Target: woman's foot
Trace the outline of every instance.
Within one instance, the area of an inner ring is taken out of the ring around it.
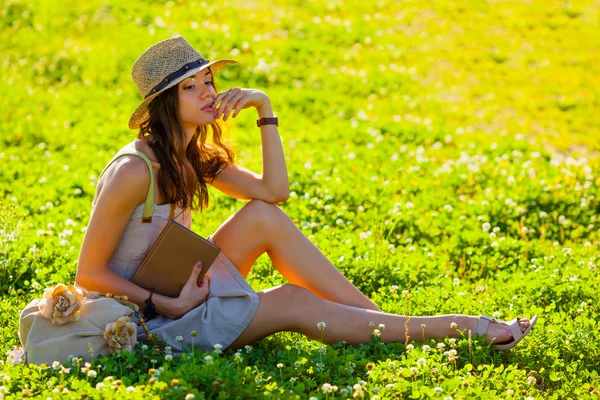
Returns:
[[[486,338],[484,343],[488,344],[493,341],[494,345],[495,344],[512,341],[510,340],[514,338],[508,325],[505,324],[508,322],[498,320],[498,322],[491,322],[488,329]],[[530,321],[526,317],[518,320],[520,330],[523,334],[530,325]]]
[[[469,317],[472,322],[472,335],[485,336],[485,344],[491,344],[490,349],[495,350],[507,350],[512,348],[517,344],[531,331],[537,320],[537,316],[534,316],[531,320],[527,318],[515,318],[510,321],[502,321],[483,315],[476,317]]]

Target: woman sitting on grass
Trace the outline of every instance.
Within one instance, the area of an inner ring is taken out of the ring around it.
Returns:
[[[465,329],[484,336],[499,349],[511,348],[529,332],[536,320],[516,319],[507,323],[481,316],[453,315],[408,318],[406,331],[406,316],[383,312],[340,273],[312,242],[306,238],[284,211],[273,203],[287,200],[289,188],[284,155],[269,97],[260,90],[234,88],[218,93],[213,75],[234,60],[209,61],[178,35],[153,45],[140,56],[133,66],[132,76],[144,100],[130,117],[129,128],[139,129],[137,138],[118,152],[101,174],[79,258],[76,283],[88,289],[124,295],[142,307],[149,331],[167,340],[175,352],[182,351],[175,337],[198,331],[197,345],[208,351],[218,342],[225,348],[238,349],[279,331],[299,332],[313,339],[321,339],[318,323],[324,321],[327,327],[321,340],[329,344],[340,341],[355,344],[371,342],[370,321],[386,325],[383,342],[404,341],[406,336],[422,337],[422,324],[426,325],[424,339],[453,336]],[[208,204],[207,183],[228,195],[241,199],[252,199],[223,223],[209,239],[222,250],[200,285],[195,284],[201,267],[197,263],[177,299],[155,294],[129,281],[170,216],[187,228],[191,227],[191,212]],[[263,160],[263,176],[258,175],[234,164],[232,151],[221,142],[220,116],[236,118],[240,110],[254,107],[260,119]],[[256,259],[266,251],[278,271],[291,283],[256,293],[244,280]],[[138,326],[138,340],[144,340],[144,331]],[[206,143],[209,125],[213,144]],[[148,298],[155,308],[155,317],[151,306],[143,306]],[[192,206],[195,197],[199,204]]]

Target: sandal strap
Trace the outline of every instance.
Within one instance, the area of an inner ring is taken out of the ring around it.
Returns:
[[[523,333],[520,328],[519,319],[520,318],[515,318],[506,324],[510,327],[510,330],[514,341],[518,341],[523,337]]]
[[[494,318],[489,317],[484,315],[480,315],[475,331],[475,334],[482,336],[486,334],[488,331],[488,327],[489,329],[490,322],[496,322],[498,321]]]

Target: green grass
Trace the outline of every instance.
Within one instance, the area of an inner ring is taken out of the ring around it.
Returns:
[[[361,395],[365,398],[598,398],[600,388],[600,313],[596,301],[600,279],[598,274],[599,148],[600,75],[598,26],[600,7],[596,1],[467,2],[325,1],[190,3],[183,2],[51,1],[0,1],[0,5],[0,256],[0,354],[18,345],[18,312],[32,299],[40,297],[45,287],[73,282],[80,244],[89,218],[97,177],[118,148],[135,138],[126,121],[140,99],[129,72],[138,54],[155,42],[180,33],[208,59],[235,58],[241,64],[224,69],[217,79],[221,87],[253,87],[266,91],[278,116],[292,194],[281,206],[297,225],[358,288],[387,312],[416,315],[497,313],[504,319],[537,314],[541,317],[532,333],[512,352],[492,352],[478,339],[461,338],[439,350],[433,340],[428,354],[417,337],[407,353],[404,343],[382,344],[376,337],[369,345],[325,347],[298,334],[278,333],[238,353],[191,353],[170,361],[150,349],[123,356],[99,357],[91,367],[97,376],[88,376],[76,361],[66,375],[59,368],[0,364],[0,392],[4,397],[137,398],[183,398],[191,392],[198,398],[350,398]],[[261,172],[260,137],[252,110],[243,111],[224,133],[234,144],[240,165]],[[206,237],[244,203],[211,189],[211,207],[204,215],[194,214],[192,229]],[[263,254],[247,278],[255,291],[286,282]],[[444,353],[455,345],[458,359],[451,362]],[[337,385],[338,391],[326,394],[322,385]]]

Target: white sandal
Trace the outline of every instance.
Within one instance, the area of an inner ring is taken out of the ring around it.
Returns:
[[[522,333],[519,323],[520,318],[515,318],[512,320],[507,322],[503,322],[493,318],[483,315],[481,315],[479,319],[474,333],[482,336],[487,334],[490,323],[491,322],[507,325],[510,329],[513,338],[508,341],[497,344],[493,344],[491,347],[492,350],[507,350],[512,348],[517,344],[530,332],[537,320],[537,314],[532,318],[529,325],[526,330]]]

